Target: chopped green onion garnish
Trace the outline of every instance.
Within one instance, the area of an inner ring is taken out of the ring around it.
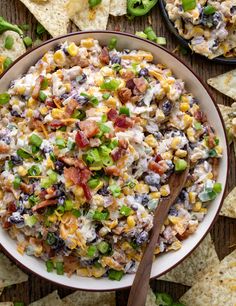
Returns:
[[[202,128],[202,124],[200,122],[196,121],[194,123],[194,128],[197,130],[201,130]]]
[[[105,114],[103,114],[101,118],[101,122],[103,123],[107,122],[107,115]]]
[[[215,183],[213,187],[213,191],[217,193],[220,193],[222,190],[222,184],[220,183]]]
[[[26,47],[28,47],[32,46],[33,43],[31,38],[28,36],[27,36],[23,38],[23,41]]]
[[[211,149],[210,151],[209,149],[209,157],[216,157],[217,155],[217,153],[215,149]]]
[[[3,65],[4,70],[5,70],[11,65],[13,61],[8,57],[7,57],[4,62]]]
[[[30,196],[29,197],[29,201],[31,204],[35,204],[39,202],[39,197],[35,196],[36,195],[32,195]]]
[[[61,149],[66,148],[66,144],[64,139],[62,138],[56,138],[56,144],[59,149]]]
[[[182,6],[184,11],[189,11],[195,9],[196,5],[197,5],[196,0],[182,0]]]
[[[17,151],[17,155],[22,158],[24,159],[28,159],[32,157],[30,153],[23,149],[18,149]]]
[[[14,302],[14,306],[24,306],[26,305],[22,302]]]
[[[33,165],[30,169],[29,167],[28,174],[30,176],[39,176],[41,174],[41,170],[40,169],[37,165]]]
[[[111,270],[110,269],[108,273],[108,277],[111,281],[112,280],[120,281],[124,274],[124,273],[123,271],[119,271],[112,269]]]
[[[130,116],[130,112],[129,108],[125,107],[121,107],[119,111],[119,114],[123,114],[127,116]]]
[[[120,214],[127,217],[129,216],[132,210],[130,207],[123,205],[120,210]]]
[[[51,160],[54,162],[56,161],[56,158],[53,152],[50,152],[49,155]]]
[[[134,34],[137,36],[144,39],[147,39],[147,34],[145,34],[145,33],[141,31],[139,33],[138,31]]]
[[[8,103],[10,100],[10,95],[7,93],[4,93],[0,94],[0,105],[4,105]]]
[[[39,93],[39,98],[41,102],[45,102],[47,98],[47,96],[41,89]]]
[[[162,305],[171,306],[173,302],[173,299],[169,294],[165,293],[156,293],[156,304],[158,305]]]
[[[122,67],[120,64],[116,63],[112,65],[112,69],[118,72],[119,71],[123,68]]]
[[[109,133],[110,132],[110,128],[106,125],[103,123],[98,123],[100,130],[102,133]]]
[[[75,146],[75,142],[74,142],[70,140],[68,140],[67,147],[70,151],[74,150]]]
[[[97,106],[99,103],[98,99],[94,96],[90,97],[90,102],[95,106]]]
[[[110,95],[109,93],[104,93],[102,96],[103,99],[105,100],[109,99]]]
[[[78,218],[82,215],[81,214],[80,210],[73,209],[72,212],[73,215]]]
[[[178,159],[175,163],[175,171],[184,171],[187,167],[187,162],[183,159]]]
[[[160,45],[166,45],[167,42],[165,37],[157,37],[156,39],[156,43]]]
[[[108,81],[107,79],[100,87],[102,90],[108,90],[113,91],[117,90],[120,84],[120,81],[119,81],[115,79],[112,79]]]
[[[100,183],[100,181],[97,177],[96,179],[91,179],[88,181],[88,185],[91,189],[95,189]]]
[[[41,83],[41,90],[43,90],[47,89],[48,85],[48,80],[45,76],[43,80]]]
[[[24,222],[25,220],[25,225],[29,226],[30,227],[31,227],[36,224],[38,220],[37,220],[36,216],[32,215],[31,216],[29,215],[26,217],[25,218]]]
[[[16,176],[13,182],[13,185],[14,189],[18,189],[20,186],[21,182],[21,178],[18,176]]]
[[[45,33],[47,32],[45,28],[39,23],[38,22],[36,29],[36,34],[40,36]]]
[[[109,216],[109,212],[107,211],[99,212],[101,211],[95,211],[92,217],[93,217],[94,220],[98,221],[107,220]]]
[[[216,12],[216,8],[211,5],[206,5],[208,6],[204,7],[203,11],[205,15],[211,15],[215,13]]]
[[[97,251],[97,247],[95,245],[91,245],[91,247],[90,245],[87,252],[87,256],[90,257],[94,257],[96,255]]]
[[[30,145],[31,144],[37,146],[35,147],[40,147],[43,141],[42,138],[35,134],[32,134],[29,138]]]
[[[88,0],[89,6],[91,8],[92,8],[98,5],[103,1],[101,0]]]
[[[56,271],[58,275],[63,275],[64,273],[64,266],[63,262],[56,262]]]
[[[115,49],[117,44],[117,39],[113,37],[113,39],[112,37],[108,45],[108,49],[111,50]]]
[[[48,232],[46,240],[47,244],[51,246],[51,245],[55,244],[56,240],[56,237],[54,233],[50,232]]]
[[[97,247],[100,253],[105,254],[110,250],[110,246],[109,243],[108,243],[104,241],[100,242],[97,246]]]
[[[152,41],[156,41],[157,37],[155,32],[153,31],[152,27],[148,26],[150,27],[146,27],[144,31],[144,32],[147,36],[147,40],[148,39]]]
[[[9,50],[12,49],[14,42],[14,40],[12,36],[9,35],[5,38],[4,47]]]
[[[120,193],[121,195],[121,190],[120,186],[116,185],[117,184],[113,184],[109,186],[108,189],[109,190],[111,191],[113,196],[115,197],[119,197]]]
[[[66,199],[65,204],[64,208],[65,206],[65,211],[71,211],[72,210],[74,205],[72,200],[67,200]]]
[[[54,266],[52,260],[47,260],[46,263],[47,272],[52,272],[54,270]]]

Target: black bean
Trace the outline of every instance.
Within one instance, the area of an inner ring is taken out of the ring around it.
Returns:
[[[62,162],[58,160],[55,162],[55,170],[60,174],[62,174],[64,169],[65,164]]]
[[[21,216],[19,212],[16,212],[12,214],[8,219],[8,220],[11,224],[22,225],[24,224],[24,217],[22,215]]]
[[[138,206],[136,204],[132,204],[131,206],[132,210],[137,211],[138,210]]]
[[[152,173],[150,174],[146,176],[145,176],[144,180],[146,184],[151,185],[149,186],[159,187],[160,181],[160,177],[159,175],[155,173]]]
[[[222,14],[220,12],[216,12],[213,14],[213,18],[212,22],[214,26],[217,26],[222,20]]]
[[[154,131],[153,136],[158,140],[162,139],[163,136],[161,132],[155,132]]]
[[[64,205],[66,199],[65,196],[62,196],[58,198],[58,206],[60,206]]]
[[[230,12],[233,16],[236,12],[236,5],[233,5],[230,9]]]
[[[111,63],[114,64],[120,64],[121,62],[121,58],[117,55],[113,55],[111,58]]]
[[[11,138],[8,136],[4,136],[6,137],[1,138],[1,141],[5,142],[8,146],[11,142]]]
[[[68,49],[64,47],[63,50],[63,51],[67,57],[69,54],[67,50]]]
[[[142,77],[147,77],[149,74],[149,72],[147,68],[143,68],[139,71],[138,75],[139,77],[144,76]]]
[[[84,73],[82,73],[82,75],[76,78],[77,82],[80,84],[81,84],[85,83],[87,79],[87,75]]]
[[[51,147],[47,146],[45,146],[42,151],[43,151],[44,154],[49,153],[53,151]]]
[[[52,249],[56,251],[60,251],[65,245],[65,243],[61,238],[56,235],[55,234],[55,239],[56,239],[55,243],[51,246]]]
[[[170,114],[172,107],[172,103],[168,100],[167,100],[163,102],[162,105],[162,110],[165,116],[171,115]]]
[[[61,50],[61,45],[58,44],[53,48],[54,52],[55,52],[59,50]]]
[[[11,110],[10,114],[15,117],[21,117],[21,115],[15,110]]]
[[[65,93],[61,95],[60,98],[66,100],[68,98],[69,98],[70,95]]]
[[[183,189],[179,195],[180,200],[185,201],[187,199],[188,195],[188,193],[184,190]]]
[[[148,195],[144,195],[142,196],[142,200],[141,204],[145,206],[146,205],[148,204],[149,200],[149,196]]]
[[[84,105],[88,103],[89,103],[89,98],[84,96],[79,95],[75,95],[77,96],[74,96],[74,98],[80,105]]]
[[[108,186],[104,186],[100,189],[99,189],[97,193],[104,196],[110,195],[109,194]]]
[[[142,232],[138,235],[136,239],[136,243],[139,245],[141,245],[147,241],[148,239],[148,233],[145,231]]]
[[[16,155],[12,155],[10,158],[14,166],[15,165],[22,165],[23,164],[23,160],[20,156]]]
[[[171,207],[169,211],[169,215],[174,216],[178,216],[178,212],[176,208]]]

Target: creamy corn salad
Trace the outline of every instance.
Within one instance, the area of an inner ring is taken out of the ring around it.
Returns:
[[[135,273],[152,228],[154,211],[171,192],[168,180],[172,173],[183,171],[187,166],[185,159],[189,154],[190,162],[190,172],[184,188],[168,214],[155,250],[155,254],[181,249],[181,241],[196,231],[207,212],[208,201],[215,199],[222,186],[216,182],[218,162],[222,156],[222,149],[213,128],[209,124],[206,116],[201,110],[197,99],[185,90],[184,82],[173,75],[169,68],[161,64],[153,64],[153,54],[140,50],[116,50],[116,40],[112,39],[108,47],[100,45],[98,41],[88,38],[81,41],[79,46],[72,42],[66,42],[49,51],[25,74],[11,82],[8,91],[0,94],[0,159],[1,163],[0,184],[0,221],[2,226],[17,243],[17,252],[38,257],[45,261],[48,273],[54,270],[59,274],[101,277],[106,276],[114,280],[120,280],[124,273]]]
[[[230,56],[235,56],[236,38],[236,0],[166,0],[166,7],[170,20],[173,22],[179,33],[182,37],[190,41],[190,46],[192,50],[205,56],[211,58],[221,55]]]

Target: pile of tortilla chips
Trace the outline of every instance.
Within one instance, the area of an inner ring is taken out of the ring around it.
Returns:
[[[127,0],[102,0],[101,3],[93,8],[89,8],[89,4],[88,1],[69,0],[46,0],[42,1],[36,0],[20,0],[29,10],[35,17],[53,37],[56,37],[67,33],[70,18],[81,30],[105,30],[107,26],[109,15],[118,16],[125,15],[127,11]]]

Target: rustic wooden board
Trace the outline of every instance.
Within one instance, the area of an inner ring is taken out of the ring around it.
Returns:
[[[63,288],[30,273],[28,282],[5,289],[0,299],[0,301],[24,301],[26,305],[30,302],[34,301],[48,294],[57,288],[62,298],[73,291],[73,290]],[[178,45],[177,41],[167,30],[157,6],[149,16],[142,17],[131,21],[124,17],[110,17],[108,27],[109,30],[117,30],[125,32],[134,33],[142,30],[151,23],[158,36],[165,36],[167,39],[167,48],[174,51]],[[236,221],[229,218],[219,217],[211,232],[216,248],[218,254],[221,259],[233,250],[232,246],[236,244]],[[37,22],[33,16],[29,12],[18,0],[0,0],[0,15],[13,23],[20,24],[29,24],[31,27],[27,34],[35,39],[35,29]],[[236,67],[212,63],[201,57],[193,55],[180,55],[178,56],[186,63],[205,81],[210,77],[220,74]],[[162,281],[151,281],[151,282],[152,288],[157,291],[162,291],[169,292],[176,299],[180,297],[189,287]],[[230,153],[230,164],[229,183],[226,190],[230,191],[236,184],[236,176],[235,159],[232,147]],[[125,306],[127,301],[129,290],[122,290],[117,292],[117,306]],[[232,104],[232,100],[218,93],[210,88],[211,93],[218,103],[228,105]],[[71,24],[70,31],[77,31],[75,26]]]

